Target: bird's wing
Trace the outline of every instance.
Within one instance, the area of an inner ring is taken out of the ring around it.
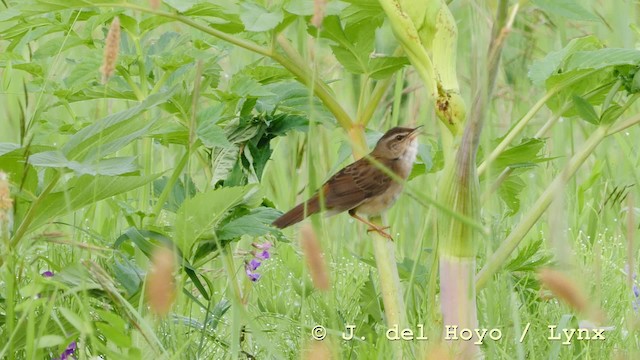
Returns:
[[[389,186],[392,180],[385,173],[363,158],[346,167],[337,173],[326,182],[322,188],[324,195],[325,208],[339,212],[349,210],[355,208],[367,199],[382,194]]]

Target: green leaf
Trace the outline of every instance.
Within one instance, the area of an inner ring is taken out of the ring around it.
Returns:
[[[555,14],[569,19],[587,21],[600,21],[600,18],[590,12],[583,7],[575,0],[532,0],[536,5],[545,11],[550,14]]]
[[[529,138],[527,139],[523,139],[520,144],[511,147],[501,153],[492,164],[492,172],[497,175],[507,167],[515,167],[519,164],[528,164],[528,166],[535,163],[546,161],[549,159],[543,158],[539,156],[540,151],[544,148],[545,140],[536,138]]]
[[[602,48],[601,42],[594,36],[587,36],[571,40],[563,49],[553,52],[548,53],[543,59],[534,61],[529,70],[528,74],[533,83],[537,85],[543,84],[552,74],[556,73],[567,58],[571,55],[579,51],[586,50],[593,50]]]
[[[123,329],[118,329],[106,323],[102,322],[96,322],[95,325],[96,327],[102,334],[108,342],[111,342],[117,346],[122,348],[126,348],[131,347],[132,343],[131,338]]]
[[[526,185],[522,178],[512,173],[500,186],[498,190],[498,194],[502,200],[509,209],[509,212],[505,215],[510,216],[516,215],[520,209],[520,196],[522,192]]]
[[[410,64],[406,57],[398,57],[384,56],[382,57],[375,57],[370,59],[369,64],[369,76],[377,80],[381,80],[387,78],[406,65]]]
[[[0,156],[2,156],[15,150],[20,148],[20,145],[12,143],[0,143]]]
[[[619,105],[617,104],[612,104],[602,114],[599,120],[600,123],[605,125],[613,122],[616,120],[624,113],[625,109]]]
[[[272,12],[256,4],[250,3],[243,3],[242,6],[245,10],[241,13],[240,18],[247,31],[256,32],[264,32],[273,29],[284,20],[284,15],[281,9],[278,9]]]
[[[196,187],[190,177],[187,177],[186,184],[180,178],[175,182],[167,200],[162,209],[164,209],[175,213],[179,208],[185,199],[195,196],[196,192]],[[154,196],[159,197],[168,182],[168,177],[163,177],[153,182]]]
[[[189,258],[193,244],[197,242],[199,238],[206,234],[215,231],[214,226],[221,220],[225,213],[234,207],[247,201],[259,190],[254,184],[242,187],[225,187],[198,194],[192,198],[185,201],[177,212],[175,225],[176,239],[176,244],[185,256]]]
[[[211,183],[216,185],[220,180],[224,180],[228,178],[232,172],[238,159],[239,155],[239,146],[235,145],[227,148],[219,148],[215,149],[212,155],[212,163],[213,171]]]
[[[213,121],[205,121],[197,125],[196,134],[202,142],[205,147],[209,148],[218,147],[226,148],[233,146],[226,137],[223,129],[215,124]]]
[[[576,110],[579,116],[584,120],[592,124],[597,125],[599,124],[600,119],[595,110],[593,106],[586,100],[578,95],[573,95],[573,102]]]
[[[355,24],[349,24],[343,29],[339,16],[326,16],[323,22],[322,31],[311,27],[309,31],[312,35],[333,41],[336,45],[330,46],[338,61],[350,72],[358,74],[369,73],[369,55],[373,52],[374,46],[376,24],[369,22],[363,22]]]
[[[568,58],[564,67],[564,71],[570,71],[586,69],[601,69],[609,67],[624,65],[632,65],[636,66],[640,65],[640,50],[621,48],[604,48],[590,51],[578,51],[574,53]]]
[[[58,310],[67,320],[74,327],[82,334],[91,334],[92,330],[90,326],[78,316],[77,312],[68,309],[64,307],[59,307]]]
[[[80,175],[100,175],[113,176],[131,173],[137,170],[137,166],[135,163],[135,157],[120,157],[104,159],[94,162],[80,162],[68,160],[62,152],[58,151],[47,151],[32,155],[29,159],[30,164],[37,167],[62,168],[66,168],[71,170]]]
[[[35,340],[37,341],[35,343],[36,348],[45,348],[57,346],[63,344],[65,340],[65,338],[61,336],[57,335],[44,335]]]
[[[125,258],[122,262],[116,259],[113,267],[114,277],[125,289],[129,297],[135,295],[140,289],[141,284],[143,280],[143,271],[136,266],[136,265]]]
[[[108,116],[84,128],[71,137],[62,149],[67,158],[73,160],[87,158],[97,159],[118,150],[136,138],[145,134],[155,120],[151,120],[149,123],[133,118],[141,113],[160,104],[165,102],[171,95],[173,91],[166,91],[168,92],[159,93],[152,95],[137,105],[131,108]]]
[[[227,223],[217,232],[217,235],[220,240],[228,240],[238,238],[243,235],[254,236],[252,237],[262,236],[273,231],[273,227],[269,225],[282,214],[282,213],[275,209],[267,207],[259,207],[250,211],[248,215],[242,216]]]
[[[144,185],[152,181],[162,174],[155,174],[144,176],[98,176],[84,175],[78,178],[74,178],[68,182],[66,190],[52,193],[44,198],[34,217],[30,227],[32,230],[56,217],[79,209],[83,207],[104,199],[126,192]]]

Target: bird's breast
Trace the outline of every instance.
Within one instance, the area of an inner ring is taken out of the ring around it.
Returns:
[[[358,206],[355,209],[357,213],[361,213],[367,215],[378,215],[380,214],[393,205],[398,198],[402,190],[402,185],[395,182],[392,182],[388,188],[381,194],[366,200]]]
[[[413,140],[398,161],[396,161],[395,167],[398,167],[394,170],[403,178],[406,179],[410,174],[417,156],[418,148],[418,144],[416,140]]]

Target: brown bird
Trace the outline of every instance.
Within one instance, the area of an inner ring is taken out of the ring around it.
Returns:
[[[415,128],[396,127],[391,129],[380,138],[372,152],[366,157],[360,159],[344,168],[333,176],[308,200],[298,205],[274,221],[272,225],[281,228],[285,228],[303,220],[303,219],[324,209],[331,215],[346,211],[354,218],[368,225],[370,231],[375,231],[389,239],[393,239],[385,230],[389,227],[381,227],[358,215],[378,215],[390,207],[397,199],[401,193],[403,184],[396,182],[378,166],[383,166],[403,180],[407,179],[412,169],[417,153],[417,143],[416,139],[420,126]],[[374,159],[381,165],[375,166],[370,159]],[[320,206],[322,200],[325,206]]]

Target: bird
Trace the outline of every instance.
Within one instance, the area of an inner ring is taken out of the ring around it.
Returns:
[[[406,180],[411,172],[416,159],[418,147],[417,137],[421,126],[413,128],[405,127],[395,127],[389,130],[378,140],[374,149],[366,156],[345,167],[329,178],[313,196],[306,201],[299,204],[273,221],[272,225],[278,228],[283,229],[299,222],[309,216],[325,210],[329,216],[347,211],[351,217],[369,226],[368,232],[373,231],[388,239],[393,240],[390,234],[385,231],[389,227],[381,227],[359,215],[379,215],[392,206],[402,192],[403,184],[394,180],[380,167],[384,167],[401,179]]]

